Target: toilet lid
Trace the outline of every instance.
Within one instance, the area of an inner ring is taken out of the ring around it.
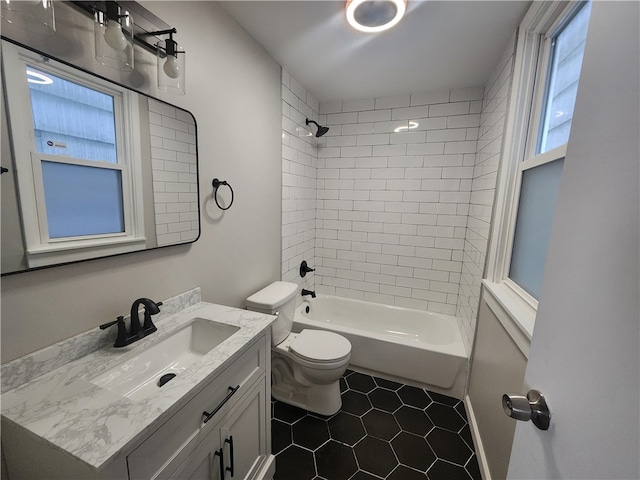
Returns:
[[[341,360],[349,355],[351,351],[351,342],[342,336],[332,332],[316,330],[311,330],[305,329],[300,332],[293,343],[289,347],[290,351],[303,358],[313,362],[329,362]]]

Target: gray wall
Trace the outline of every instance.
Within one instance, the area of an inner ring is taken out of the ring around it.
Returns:
[[[192,112],[198,123],[198,138],[202,234],[195,244],[132,254],[4,277],[1,283],[2,359],[3,363],[97,326],[127,312],[133,300],[141,296],[163,299],[196,286],[201,286],[204,300],[243,308],[246,296],[280,277],[281,181],[281,127],[280,66],[214,2],[151,2],[142,5],[178,30],[177,40],[187,51],[187,94],[182,96],[151,94]],[[33,45],[41,48],[49,42],[55,56],[66,52],[81,61],[92,62],[93,32],[78,27],[74,34],[85,41],[52,43],[62,32],[74,29],[68,5],[56,2],[58,34]],[[115,79],[144,91],[155,81],[155,59],[143,56],[137,62],[135,75]],[[211,180],[215,177],[226,180],[233,186],[236,198],[232,208],[223,214],[211,199]],[[105,70],[100,73],[118,76],[118,72]],[[10,33],[3,26],[3,36]]]
[[[506,478],[512,443],[515,431],[515,421],[505,415],[502,408],[501,399],[503,393],[519,393],[522,387],[527,360],[485,301],[481,298],[473,358],[468,387],[468,397],[473,409],[475,419],[486,457],[486,462],[492,478],[497,479]]]
[[[18,208],[18,202],[16,180],[12,163],[12,154],[9,138],[8,123],[5,106],[4,95],[0,95],[0,115],[1,141],[0,139],[2,167],[7,168],[9,171],[1,177],[2,182],[0,187],[2,211],[1,230],[1,256],[2,268],[11,271],[22,270],[26,268],[23,240],[21,233],[22,229]]]

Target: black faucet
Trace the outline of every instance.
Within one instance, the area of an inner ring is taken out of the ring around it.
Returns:
[[[157,330],[151,319],[151,315],[154,315],[160,312],[158,306],[163,303],[157,303],[147,298],[139,298],[133,302],[130,314],[130,334],[133,335],[145,333],[139,337],[141,338]],[[141,303],[144,307],[144,322],[141,328],[138,314],[138,310]]]
[[[301,293],[302,296],[311,295],[312,298],[316,298],[316,294],[315,291],[307,290],[302,288]]]
[[[117,337],[113,347],[123,347],[131,344],[156,331],[157,327],[152,323],[151,316],[160,312],[159,306],[162,305],[162,301],[157,303],[147,298],[139,298],[132,304],[130,318],[130,331],[127,332],[123,316],[119,316],[115,321],[100,325],[100,329],[106,329],[117,323],[118,329]],[[144,306],[144,322],[141,327],[138,313],[138,309],[141,304]]]

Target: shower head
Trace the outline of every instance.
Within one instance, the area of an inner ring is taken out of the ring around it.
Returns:
[[[306,121],[306,125],[308,125],[311,123],[315,124],[317,127],[317,131],[315,135],[316,137],[320,137],[327,133],[329,131],[329,127],[322,126],[320,125],[316,122],[307,118]]]

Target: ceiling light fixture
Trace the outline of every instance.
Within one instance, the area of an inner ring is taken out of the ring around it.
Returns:
[[[383,31],[391,28],[397,24],[402,18],[406,10],[406,0],[347,0],[346,7],[346,16],[348,23],[355,29],[367,33],[374,33]]]

